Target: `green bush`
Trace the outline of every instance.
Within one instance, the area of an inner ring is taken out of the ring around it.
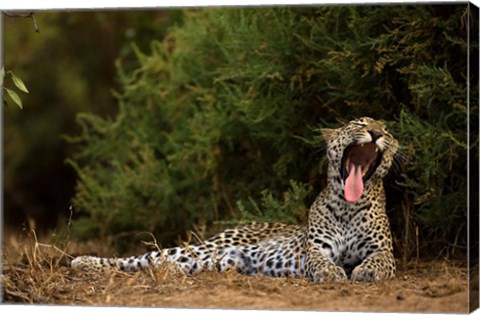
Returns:
[[[82,237],[106,237],[128,232],[152,231],[163,246],[171,243],[175,237],[196,226],[254,219],[304,223],[308,207],[325,183],[326,163],[318,127],[334,127],[355,117],[368,116],[386,120],[401,143],[401,149],[391,176],[386,179],[389,207],[397,248],[408,255],[412,252],[413,228],[419,227],[422,246],[434,247],[437,252],[466,244],[466,199],[467,111],[472,120],[478,119],[478,108],[467,107],[467,37],[467,4],[456,5],[245,8],[199,9],[184,12],[184,23],[169,30],[167,40],[152,41],[149,53],[137,52],[139,66],[132,71],[119,68],[118,75],[123,89],[118,94],[118,116],[106,120],[90,113],[77,116],[84,132],[73,140],[80,145],[78,151],[71,161],[80,176],[73,205],[87,215],[75,223],[76,229]],[[478,101],[478,77],[473,77],[471,98]],[[478,51],[478,42],[470,46]]]

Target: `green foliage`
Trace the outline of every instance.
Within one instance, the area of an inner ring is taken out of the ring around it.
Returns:
[[[325,183],[325,156],[317,150],[323,145],[317,131],[319,127],[334,127],[355,117],[368,116],[387,121],[402,145],[393,175],[386,179],[389,209],[397,239],[409,243],[413,235],[402,235],[401,225],[413,224],[421,227],[422,244],[434,248],[464,241],[466,204],[461,202],[466,195],[467,112],[472,120],[478,119],[478,108],[467,107],[466,53],[466,25],[467,5],[246,8],[203,9],[184,12],[184,24],[171,28],[165,41],[152,40],[150,52],[137,51],[138,65],[135,69],[125,69],[119,63],[118,74],[123,89],[117,96],[119,104],[118,116],[110,120],[89,113],[77,116],[84,132],[74,140],[80,148],[71,160],[80,177],[74,204],[89,216],[80,223],[100,237],[127,231],[154,231],[159,241],[165,244],[196,224],[248,219],[305,222],[304,211]],[[478,77],[471,77],[471,98],[478,101]],[[478,43],[471,43],[471,47],[478,50]]]
[[[266,222],[272,222],[281,221],[287,223],[292,223],[305,222],[308,210],[305,206],[304,200],[309,193],[308,186],[291,181],[290,183],[291,187],[283,195],[282,200],[278,200],[269,190],[261,190],[261,206],[252,198],[248,197],[248,206],[244,205],[244,203],[239,199],[236,204],[237,208],[241,215],[241,222],[261,221]],[[239,224],[238,220],[232,223]]]
[[[467,197],[467,178],[466,174],[467,144],[466,134],[464,130],[453,129],[448,126],[449,114],[432,121],[425,121],[407,111],[402,111],[396,132],[405,144],[403,150],[404,158],[409,161],[397,183],[404,188],[407,200],[410,204],[410,211],[420,226],[429,227],[421,230],[428,234],[424,239],[434,242],[441,242],[447,244],[452,241],[451,234],[458,231],[459,224],[465,223],[467,219],[466,205]]]

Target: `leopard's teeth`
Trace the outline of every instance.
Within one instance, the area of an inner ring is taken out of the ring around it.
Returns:
[[[362,172],[362,176],[365,176],[368,171],[369,167],[364,167],[366,168],[363,168]]]
[[[378,152],[378,147],[375,147],[375,153]]]

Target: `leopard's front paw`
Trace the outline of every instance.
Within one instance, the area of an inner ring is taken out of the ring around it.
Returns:
[[[388,273],[385,272],[372,267],[367,265],[366,266],[362,265],[358,265],[360,266],[355,267],[353,271],[352,270],[351,280],[356,281],[361,281],[370,282],[379,281],[384,279],[389,278]]]
[[[332,264],[330,264],[317,271],[313,274],[312,279],[315,282],[322,282],[326,281],[339,282],[345,281],[347,280],[347,276],[343,268],[340,267]]]

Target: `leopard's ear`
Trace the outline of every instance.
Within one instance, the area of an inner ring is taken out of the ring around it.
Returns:
[[[322,128],[320,130],[324,139],[328,142],[334,138],[335,138],[336,134],[337,133],[339,129]]]

